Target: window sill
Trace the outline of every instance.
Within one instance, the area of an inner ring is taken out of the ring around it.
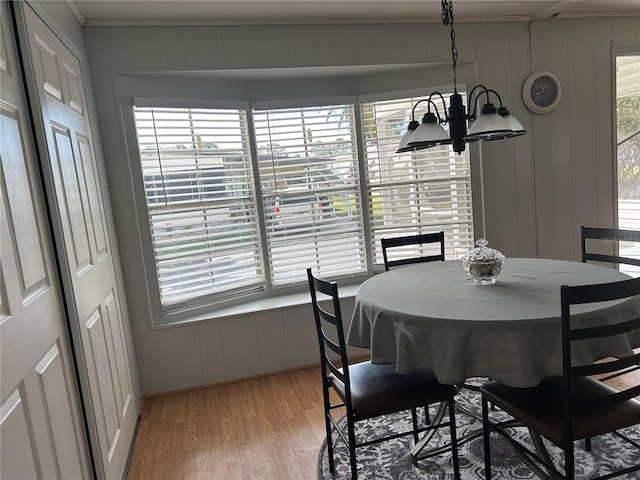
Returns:
[[[219,309],[212,312],[196,315],[177,321],[172,321],[165,324],[157,324],[152,327],[152,330],[162,329],[200,322],[215,321],[225,319],[232,317],[296,307],[304,305],[310,305],[310,295],[307,290],[306,292],[287,294],[256,300],[249,301],[240,305]],[[355,284],[339,285],[339,291],[340,299],[343,300],[355,297],[356,291],[361,283],[353,283]]]

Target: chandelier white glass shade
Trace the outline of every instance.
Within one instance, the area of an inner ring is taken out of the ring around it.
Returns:
[[[469,128],[465,140],[467,141],[482,140],[486,141],[504,139],[522,135],[526,133],[526,131],[518,120],[511,116],[509,111],[502,104],[501,98],[497,92],[487,88],[482,85],[477,85],[471,92],[470,99],[473,99],[474,92],[478,89],[482,89],[475,97],[473,113],[470,113],[467,117],[469,121]],[[483,104],[479,116],[476,114],[477,106],[482,94],[486,95],[486,103]],[[489,93],[493,94],[497,97],[500,106],[496,108],[490,99]]]
[[[435,146],[451,144],[455,152],[460,153],[465,150],[465,144],[476,141],[488,141],[504,139],[522,135],[526,132],[521,123],[511,115],[507,108],[502,105],[502,99],[497,92],[482,85],[476,85],[469,94],[469,113],[467,114],[461,95],[457,92],[456,79],[457,49],[455,45],[455,31],[453,27],[453,13],[452,0],[441,0],[443,24],[451,26],[454,93],[450,97],[449,108],[440,115],[436,105],[431,99],[435,96],[439,96],[444,107],[445,103],[442,93],[434,92],[426,99],[419,100],[413,107],[411,120],[396,152],[400,153],[430,148]],[[415,119],[416,107],[425,101],[428,105],[428,110],[423,116],[421,125]],[[497,97],[499,107],[494,107],[490,95]],[[477,108],[480,101],[484,101],[479,114]],[[448,131],[442,126],[448,124]],[[432,106],[436,113],[431,111]]]
[[[437,145],[450,144],[451,142],[449,134],[442,125],[446,121],[439,113],[436,104],[432,101],[430,95],[429,99],[424,99],[417,102],[412,109],[412,120],[409,125],[407,131],[401,140],[397,153],[420,149],[429,148]],[[415,109],[422,102],[428,102],[428,110],[423,116],[421,124],[415,120]],[[431,112],[432,106],[436,113]]]

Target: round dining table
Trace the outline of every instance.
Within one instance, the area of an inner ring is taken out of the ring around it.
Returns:
[[[370,349],[371,362],[380,364],[395,363],[397,372],[401,374],[423,369],[432,370],[442,384],[461,384],[470,377],[488,377],[514,387],[529,387],[537,385],[543,377],[561,375],[561,322],[560,287],[613,282],[631,278],[617,270],[599,265],[559,260],[530,258],[507,258],[495,285],[478,285],[465,272],[460,260],[430,262],[403,266],[375,276],[362,283],[356,293],[354,310],[347,337],[349,345]],[[571,319],[582,326],[612,323],[640,316],[640,298],[574,306]],[[608,356],[627,356],[640,342],[640,331],[635,336],[619,335],[604,341],[585,343],[573,351],[574,361],[586,364]]]

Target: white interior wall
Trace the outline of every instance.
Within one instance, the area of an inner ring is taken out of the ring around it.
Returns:
[[[550,20],[532,23],[531,32],[531,70],[550,70],[560,78],[563,91],[561,103],[553,114],[532,117],[533,153],[535,171],[537,240],[539,256],[553,258],[580,259],[580,225],[612,226],[616,223],[615,165],[615,83],[614,70],[616,49],[633,47],[640,52],[640,17],[623,17],[573,20]]]
[[[146,298],[137,214],[130,181],[129,162],[120,112],[123,78],[119,74],[164,71],[441,63],[450,63],[450,31],[439,24],[395,24],[391,25],[307,25],[139,27],[95,27],[84,29],[103,146],[119,241],[143,394],[150,394],[214,383],[316,363],[318,356],[311,310],[306,305],[152,330],[151,311]],[[530,134],[510,140],[486,143],[472,149],[474,188],[484,204],[484,233],[493,246],[509,256],[579,259],[579,225],[614,225],[614,198],[612,134],[612,47],[640,46],[640,17],[535,21],[531,23],[466,23],[456,26],[460,63],[476,65],[476,80],[498,91],[513,115],[519,118]],[[528,113],[521,99],[521,87],[529,73],[537,69],[551,70],[562,80],[563,99],[556,111],[542,117]],[[350,314],[352,305],[345,305],[345,316]]]

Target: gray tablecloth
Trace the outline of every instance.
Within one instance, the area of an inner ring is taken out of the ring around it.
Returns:
[[[502,273],[493,286],[479,286],[465,274],[460,261],[433,262],[400,267],[367,280],[357,289],[355,308],[348,335],[348,344],[371,349],[372,363],[395,363],[399,374],[423,369],[433,370],[441,383],[459,383],[472,376],[487,376],[512,386],[528,387],[538,384],[541,378],[561,373],[560,286],[618,281],[629,277],[613,269],[591,264],[545,259],[506,258]],[[582,305],[574,307],[580,325],[610,323],[639,316],[640,300],[634,299],[597,305]],[[588,363],[611,354],[623,356],[629,354],[632,345],[640,343],[640,337],[617,336],[609,341],[585,343],[573,353],[577,362]]]

